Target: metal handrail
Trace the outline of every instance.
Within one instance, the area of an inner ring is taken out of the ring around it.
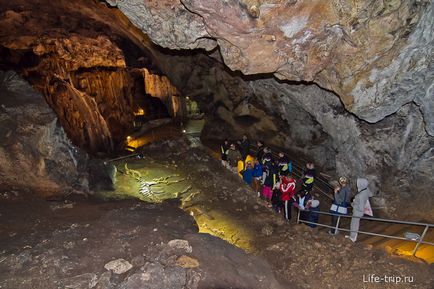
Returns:
[[[385,238],[395,239],[408,241],[417,243],[412,253],[414,257],[421,244],[425,244],[427,245],[434,246],[434,243],[430,242],[424,241],[423,240],[427,232],[430,228],[434,228],[434,224],[417,222],[396,220],[379,218],[369,217],[363,217],[344,215],[327,212],[322,211],[300,210],[299,208],[297,218],[297,223],[302,223],[311,224],[342,231],[349,232],[355,232],[368,235],[377,236]],[[422,226],[425,227],[423,232],[421,236],[416,240],[403,237],[389,235],[357,230],[356,231],[339,227],[341,217],[346,218],[357,218],[371,221],[392,223],[404,225]],[[300,214],[302,211],[315,213],[324,215],[337,216],[338,218],[336,226],[332,226],[320,223],[312,222],[300,219]]]

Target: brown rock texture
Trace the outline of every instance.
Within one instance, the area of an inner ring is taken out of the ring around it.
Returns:
[[[143,75],[145,81],[137,82],[135,68],[144,66],[155,70],[151,54],[145,51],[146,37],[135,30],[124,16],[96,1],[59,1],[50,4],[46,1],[35,3],[28,1],[17,1],[3,5],[0,9],[0,26],[3,31],[15,31],[0,35],[0,49],[3,57],[0,62],[0,67],[18,70],[35,88],[44,93],[48,103],[57,114],[62,125],[73,143],[93,153],[100,152],[111,152],[123,146],[126,135],[132,130],[135,110],[143,97],[151,91],[161,98],[166,98],[176,91],[168,79],[155,74]]]
[[[432,1],[396,0],[387,1],[345,0],[283,1],[275,0],[253,1],[212,1],[184,0],[178,3],[173,1],[123,1],[109,0],[111,4],[116,6],[122,11],[157,44],[172,49],[191,49],[195,38],[197,47],[209,49],[218,46],[225,64],[233,70],[239,70],[245,74],[271,73],[280,79],[313,82],[338,94],[347,109],[368,122],[376,122],[397,111],[406,103],[413,101],[420,106],[425,118],[427,131],[434,136],[434,122],[429,112],[433,106],[432,100],[434,75],[433,71],[434,13]],[[212,47],[199,45],[204,38],[216,40]]]
[[[434,204],[431,195],[431,188],[434,184],[433,174],[434,163],[433,138],[427,134],[422,114],[416,104],[410,103],[404,106],[396,113],[374,124],[364,122],[346,110],[337,95],[312,84],[288,83],[269,77],[248,77],[231,71],[210,57],[202,53],[192,55],[167,58],[160,62],[162,71],[167,74],[183,95],[191,95],[199,104],[208,119],[201,138],[213,140],[226,137],[236,139],[245,133],[252,139],[263,140],[267,143],[287,148],[298,156],[299,160],[313,160],[321,169],[335,178],[344,175],[350,178],[352,192],[355,193],[355,179],[360,176],[366,176],[370,181],[371,189],[377,194],[371,200],[375,207],[379,207],[383,213],[396,218],[427,219],[434,219]]]
[[[131,79],[125,69],[125,60],[120,49],[108,39],[102,36],[96,39],[83,37],[72,34],[70,38],[50,39],[39,41],[33,46],[33,51],[41,60],[36,67],[33,67],[25,72],[26,74],[37,73],[41,80],[36,83],[36,87],[45,92],[47,101],[59,117],[62,125],[71,139],[81,147],[88,147],[92,152],[103,151],[113,151],[115,142],[119,142],[122,138],[125,131],[130,128],[133,117],[131,108],[132,104]]]
[[[84,152],[71,144],[62,128],[58,122],[56,116],[45,101],[43,95],[34,90],[31,86],[13,71],[0,72],[0,137],[2,141],[0,145],[0,185],[2,190],[27,191],[45,197],[51,197],[55,195],[66,195],[74,192],[87,193],[89,189],[89,181],[87,168],[88,158]]]
[[[252,137],[288,148],[307,157],[334,175],[367,176],[378,195],[375,203],[394,214],[411,214],[432,211],[431,189],[434,184],[432,123],[433,99],[433,3],[425,1],[185,1],[111,1],[156,43],[172,49],[203,49],[192,51],[167,50],[154,45],[116,9],[110,9],[99,1],[57,1],[49,5],[46,0],[35,3],[22,0],[1,5],[0,30],[16,32],[0,34],[1,67],[18,70],[28,81],[45,94],[73,142],[94,152],[111,150],[124,140],[133,116],[139,109],[159,115],[165,106],[151,94],[157,95],[165,105],[181,101],[170,94],[187,95],[198,102],[207,119],[204,137],[237,137],[245,131]],[[422,206],[420,210],[403,210],[409,202]],[[142,95],[149,95],[145,100],[137,101]],[[176,91],[169,83],[168,79],[177,87]],[[248,76],[242,73],[260,73]]]

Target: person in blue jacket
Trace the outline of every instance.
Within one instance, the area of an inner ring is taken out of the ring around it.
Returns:
[[[249,160],[246,164],[246,167],[242,172],[241,171],[244,182],[250,186],[252,186],[253,178],[253,173],[254,171],[252,165],[250,161]]]

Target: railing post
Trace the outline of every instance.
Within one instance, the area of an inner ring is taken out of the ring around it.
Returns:
[[[340,220],[341,216],[339,214],[338,218],[335,228],[335,234],[339,233],[338,232],[339,224],[340,224]]]
[[[420,238],[419,239],[419,240],[414,249],[412,254],[414,257],[416,253],[427,232],[429,228],[429,227],[430,226],[426,225],[424,230]]]

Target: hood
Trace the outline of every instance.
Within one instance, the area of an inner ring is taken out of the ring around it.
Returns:
[[[319,200],[312,200],[311,203],[311,207],[313,208],[317,208],[318,207],[320,203]]]
[[[358,178],[357,181],[357,188],[358,192],[362,191],[362,190],[366,189],[367,193],[368,191],[368,196],[371,197],[373,196],[373,193],[369,190],[368,185],[369,184],[367,179],[363,178]]]

